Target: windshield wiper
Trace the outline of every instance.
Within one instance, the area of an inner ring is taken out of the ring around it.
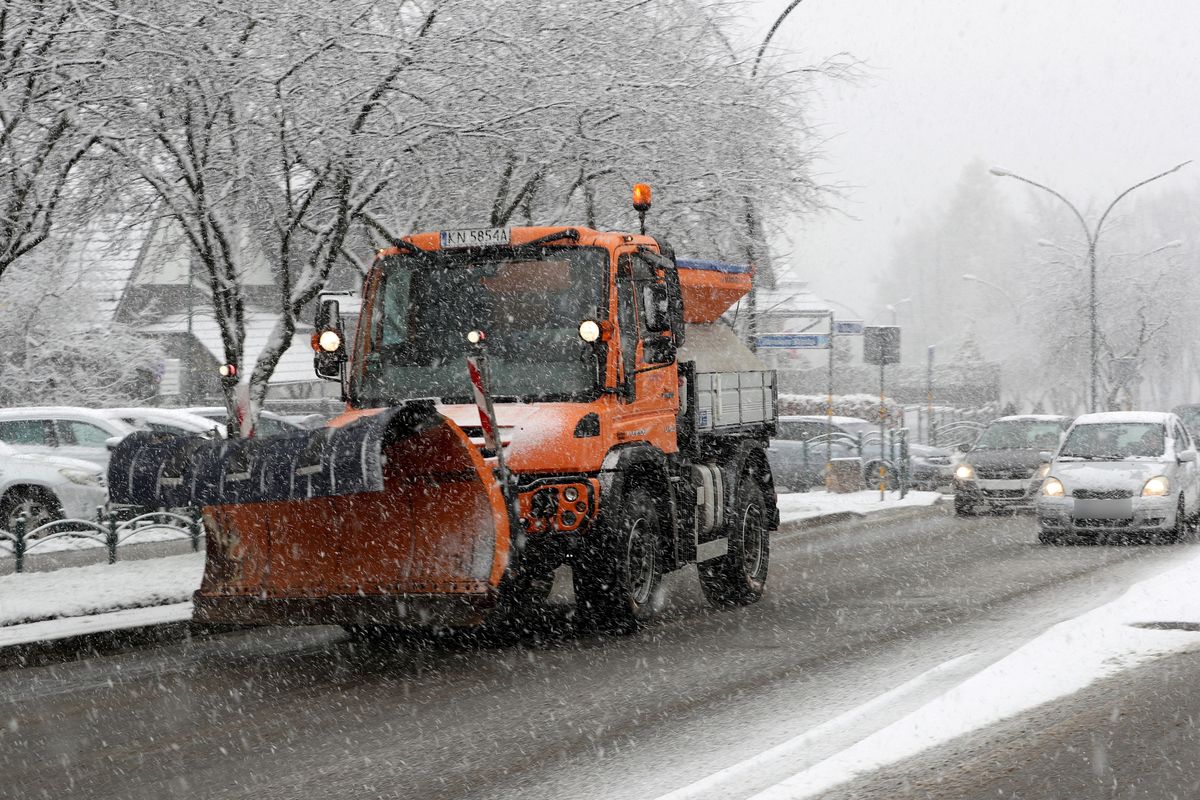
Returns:
[[[563,239],[570,239],[576,241],[579,239],[579,232],[574,228],[567,228],[538,238],[529,242],[524,243],[519,247],[536,247]]]
[[[1073,454],[1063,454],[1058,457],[1061,459],[1069,458],[1089,461],[1104,460],[1102,461],[1119,460],[1124,457],[1117,455],[1095,455]]]

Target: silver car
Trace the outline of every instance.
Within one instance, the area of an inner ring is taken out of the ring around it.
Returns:
[[[107,492],[104,472],[98,464],[75,459],[20,452],[0,441],[0,530],[13,531],[19,516],[25,515],[27,532],[60,518],[95,519],[97,507],[106,504]]]
[[[1056,543],[1069,537],[1105,542],[1126,540],[1136,534],[1163,542],[1178,542],[1200,517],[1200,479],[1195,446],[1179,418],[1175,414],[1148,412],[1108,412],[1077,417],[1051,462],[1035,504],[1043,543]]]

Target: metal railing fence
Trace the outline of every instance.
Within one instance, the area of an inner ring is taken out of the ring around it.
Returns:
[[[75,518],[60,519],[29,529],[26,516],[22,514],[18,517],[11,531],[0,529],[0,553],[6,552],[14,558],[16,573],[24,572],[26,555],[52,542],[64,539],[79,539],[95,541],[107,548],[108,564],[116,563],[119,546],[136,537],[155,531],[171,530],[187,532],[193,552],[198,552],[202,533],[201,519],[197,510],[183,512],[162,510],[145,513],[126,520],[120,520],[116,513],[100,507],[95,520]]]

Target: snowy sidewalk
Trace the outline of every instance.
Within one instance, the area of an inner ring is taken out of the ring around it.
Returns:
[[[189,619],[191,595],[199,586],[204,564],[203,552],[147,559],[0,576],[0,647],[23,643],[58,639],[88,633]],[[781,526],[811,522],[830,515],[862,515],[899,508],[929,506],[941,500],[937,492],[911,492],[902,500],[892,491],[882,503],[877,492],[860,492],[841,495],[819,491],[780,495]]]
[[[902,500],[897,492],[889,491],[881,502],[879,491],[863,491],[841,494],[829,493],[823,489],[807,492],[781,494],[778,498],[781,526],[800,521],[811,520],[832,515],[849,515],[859,516],[901,508],[930,506],[942,501],[943,495],[939,492],[909,491]]]

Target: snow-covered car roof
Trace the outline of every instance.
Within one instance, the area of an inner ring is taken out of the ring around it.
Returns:
[[[1166,424],[1176,416],[1168,412],[1128,411],[1120,411],[1118,412],[1103,412],[1084,414],[1075,419],[1075,425],[1095,424],[1132,423],[1149,423]]]
[[[119,418],[109,417],[92,408],[73,406],[27,406],[25,407],[14,407],[0,408],[0,420],[49,419],[75,419],[94,422],[102,426],[112,427],[127,434],[135,429]]]
[[[207,417],[172,408],[150,407],[96,408],[97,413],[114,419],[163,424],[198,433],[209,433],[215,428],[223,438],[225,434],[224,424]]]

